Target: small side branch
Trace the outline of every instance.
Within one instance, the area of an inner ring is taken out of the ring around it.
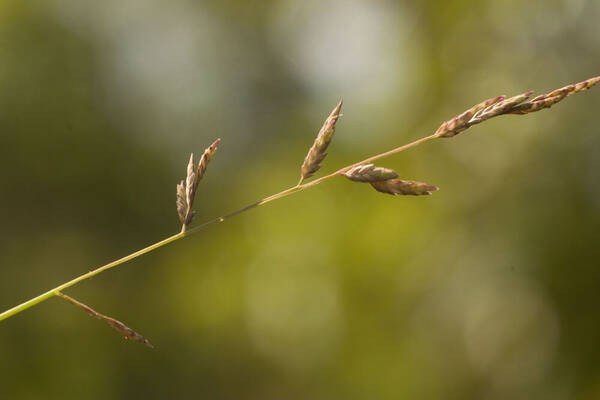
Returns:
[[[126,339],[139,342],[151,348],[155,347],[144,337],[130,328],[120,321],[102,314],[96,311],[90,307],[57,290],[56,295],[86,312],[91,316],[104,321],[123,336]]]

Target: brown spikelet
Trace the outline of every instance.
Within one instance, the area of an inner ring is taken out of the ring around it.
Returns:
[[[450,120],[443,123],[435,133],[439,133],[446,132],[440,136],[442,137],[452,137],[468,128],[467,124],[476,113],[484,109],[505,99],[505,96],[497,96],[476,105]]]
[[[116,319],[106,316],[94,310],[90,307],[68,296],[61,292],[56,292],[57,295],[72,304],[83,310],[91,316],[104,321],[127,339],[141,343],[151,348],[155,347],[144,337]]]
[[[176,202],[178,214],[184,230],[186,226],[190,224],[194,215],[192,208],[198,185],[205,173],[207,166],[217,149],[221,139],[217,139],[205,150],[198,164],[197,168],[195,167],[193,154],[191,154],[188,164],[185,185],[183,181],[177,185],[177,193]]]
[[[437,187],[425,183],[407,180],[390,179],[390,180],[375,182],[370,182],[374,189],[380,192],[393,195],[431,195],[431,191],[438,191]]]
[[[189,211],[192,206],[195,195],[196,185],[196,177],[194,165],[194,158],[192,153],[189,160],[187,168],[186,181],[186,186],[185,190],[187,207],[186,212],[186,216],[188,215]],[[186,222],[187,224],[187,217]]]
[[[538,111],[550,107],[571,95],[589,89],[600,81],[600,76],[563,87],[546,94],[539,95],[526,102],[532,92],[528,92],[506,99],[502,96],[491,99],[477,105],[450,120],[443,123],[436,132],[437,136],[447,138],[452,137],[474,125],[496,116],[508,114],[515,114],[522,115]]]
[[[512,109],[519,104],[526,100],[533,92],[529,91],[528,92],[508,98],[487,107],[475,113],[471,119],[470,122],[471,125],[477,124],[486,120],[506,113]]]
[[[510,111],[511,114],[526,114],[538,111],[545,108],[549,108],[553,105],[564,99],[564,98],[576,93],[587,90],[599,82],[600,82],[600,76],[593,78],[578,83],[569,85],[555,90],[547,94],[540,95],[529,101],[519,105]]]
[[[353,168],[344,173],[345,177],[353,181],[360,182],[374,182],[387,180],[397,178],[399,175],[393,170],[381,167],[376,167],[372,164],[367,164],[365,165],[360,165]]]
[[[215,153],[217,149],[221,139],[217,139],[205,150],[199,162],[197,170],[197,176],[196,187],[198,186],[198,182],[202,179],[204,175],[209,162]]]
[[[474,106],[456,117],[442,124],[435,133],[440,137],[447,138],[453,137],[474,125],[482,122],[488,119],[507,113],[530,96],[532,92],[528,92],[506,99],[505,96],[499,96],[492,98]]]
[[[181,223],[184,224],[186,219],[187,205],[186,196],[186,192],[185,187],[183,179],[177,186],[177,191],[176,202],[177,210]]]
[[[332,111],[324,123],[313,144],[306,156],[301,168],[301,181],[313,175],[321,166],[320,164],[327,155],[326,150],[334,134],[336,122],[340,116],[340,111],[343,103],[342,99]]]

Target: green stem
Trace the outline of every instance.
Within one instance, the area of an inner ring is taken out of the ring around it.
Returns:
[[[353,167],[364,164],[392,155],[441,136],[444,132],[425,137],[405,145],[396,148],[387,152],[376,155],[354,164],[345,167],[335,172],[330,174],[306,183],[301,179],[297,185],[272,195],[232,212],[205,222],[191,229],[187,229],[187,226],[183,225],[181,232],[128,255],[124,257],[109,263],[58,286],[44,293],[8,310],[0,314],[0,321],[13,316],[33,306],[59,294],[59,292],[76,284],[133,259],[150,252],[170,243],[195,233],[208,226],[225,220],[254,208],[317,185],[344,173]]]
[[[58,286],[36,297],[31,299],[0,314],[0,321],[8,318],[31,307],[56,295],[61,291],[82,281],[88,279],[105,271],[126,262],[157,249],[167,244],[186,236],[186,233],[179,233],[128,255],[124,257],[109,263]]]

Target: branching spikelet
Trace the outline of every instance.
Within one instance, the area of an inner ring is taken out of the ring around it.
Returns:
[[[446,132],[440,136],[442,137],[452,137],[468,128],[467,124],[476,113],[484,109],[505,99],[505,96],[499,96],[487,100],[474,106],[466,111],[450,120],[443,123],[435,133],[439,133]]]
[[[326,150],[334,134],[336,122],[340,116],[340,112],[343,101],[341,100],[332,111],[324,123],[313,144],[306,156],[301,168],[301,181],[311,176],[321,167],[321,163],[327,155]]]
[[[83,310],[91,316],[104,321],[127,339],[141,343],[151,348],[155,347],[150,342],[150,341],[121,322],[113,318],[104,315],[94,310],[90,307],[68,296],[61,292],[56,292],[58,296],[59,296],[65,300]]]
[[[397,173],[390,169],[380,167],[376,167],[372,164],[365,164],[356,166],[343,173],[345,177],[353,181],[360,182],[366,182],[371,184],[373,188],[380,192],[393,195],[430,195],[432,191],[438,190],[437,187],[423,183],[414,181],[394,179],[398,177]]]
[[[353,181],[360,182],[374,182],[387,180],[397,178],[399,175],[393,170],[381,167],[376,167],[372,164],[368,164],[364,165],[361,165],[354,167],[343,174],[345,177]]]
[[[216,151],[221,139],[216,139],[204,152],[198,164],[197,168],[195,167],[193,154],[191,154],[187,169],[186,180],[177,185],[177,193],[176,202],[178,214],[185,231],[185,226],[190,224],[194,215],[192,208],[199,182],[204,175],[208,164]]]
[[[545,108],[548,108],[557,103],[566,97],[581,91],[587,90],[599,82],[600,82],[600,76],[593,78],[574,84],[568,85],[562,88],[553,91],[547,94],[543,94],[536,97],[530,101],[521,104],[510,111],[511,114],[526,114],[538,111]]]
[[[526,101],[532,92],[527,92],[504,100],[504,95],[486,101],[475,106],[450,120],[443,123],[436,132],[437,136],[447,138],[452,137],[474,125],[496,116],[508,114],[517,114],[522,115],[538,111],[550,107],[570,95],[589,89],[600,81],[600,76],[574,84],[569,85],[546,94],[540,95],[528,101]]]
[[[425,183],[407,180],[390,179],[390,180],[375,182],[370,182],[374,189],[380,192],[393,195],[412,195],[416,196],[421,195],[431,195],[431,191],[438,191],[437,187]]]
[[[472,125],[480,123],[486,120],[506,113],[512,109],[519,104],[526,100],[533,92],[529,91],[519,95],[514,96],[491,105],[475,113],[469,122],[471,126]]]

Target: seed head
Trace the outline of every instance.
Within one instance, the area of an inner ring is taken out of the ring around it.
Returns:
[[[526,100],[532,93],[531,91],[518,95],[512,97],[501,101],[489,106],[479,111],[474,115],[470,121],[470,124],[473,125],[482,122],[486,120],[506,113],[512,109],[519,104]]]
[[[436,134],[446,132],[440,136],[447,138],[452,137],[467,129],[470,125],[468,124],[472,117],[478,112],[505,99],[505,96],[497,96],[476,105],[450,120],[443,123],[436,132]]]
[[[399,175],[393,170],[381,167],[376,167],[372,164],[368,164],[364,165],[360,165],[353,168],[344,173],[344,176],[353,181],[360,182],[374,182],[397,178]]]
[[[425,183],[407,180],[390,179],[385,181],[373,182],[371,184],[375,190],[384,193],[394,195],[412,195],[416,196],[421,195],[431,195],[431,192],[439,190],[437,187]]]
[[[336,122],[340,116],[340,111],[343,103],[342,99],[332,111],[324,123],[315,140],[312,146],[309,150],[301,167],[301,179],[303,180],[311,176],[321,167],[321,163],[327,155],[326,150],[334,134]]]
[[[186,191],[183,179],[177,186],[177,191],[176,202],[177,210],[181,223],[184,224],[186,219],[187,206],[186,195]]]
[[[198,183],[204,175],[208,164],[211,159],[215,153],[220,143],[220,139],[217,139],[206,149],[201,158],[198,165],[197,173],[196,188]]]
[[[545,108],[549,108],[553,105],[559,102],[565,98],[581,91],[587,90],[599,82],[600,82],[600,76],[593,78],[578,83],[569,85],[555,90],[547,94],[540,95],[527,102],[521,104],[513,108],[510,112],[512,114],[526,114],[539,111]]]
[[[217,139],[205,150],[198,164],[197,168],[195,167],[193,154],[191,154],[190,159],[188,163],[185,183],[184,187],[184,181],[177,185],[177,194],[176,201],[177,211],[181,222],[185,230],[185,226],[190,224],[194,215],[192,208],[199,182],[204,175],[208,164],[216,151],[221,139]]]
[[[191,207],[194,199],[196,187],[196,181],[197,181],[195,172],[193,152],[190,157],[189,162],[187,167],[186,182],[186,204]]]

